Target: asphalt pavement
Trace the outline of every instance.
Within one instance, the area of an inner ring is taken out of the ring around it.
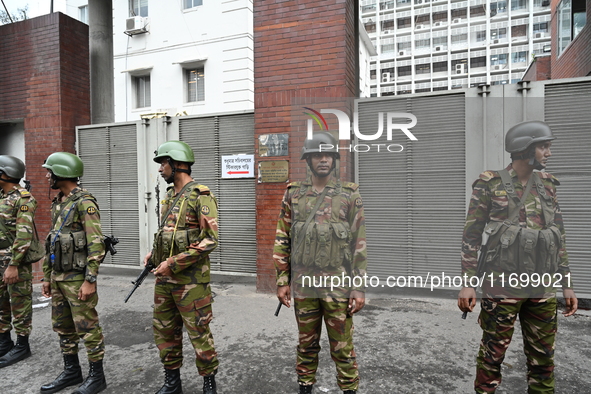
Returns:
[[[428,290],[370,295],[366,306],[355,318],[355,343],[361,380],[359,394],[428,393],[472,393],[476,354],[481,333],[475,312],[463,321],[456,305],[456,292],[441,290],[432,292]],[[298,392],[295,370],[295,351],[297,332],[293,309],[282,308],[278,318],[273,315],[277,305],[275,295],[256,292],[254,277],[212,275],[212,288],[215,294],[214,319],[211,325],[220,362],[217,378],[219,394],[278,394]],[[104,365],[108,386],[104,394],[156,393],[163,383],[164,375],[152,334],[153,276],[149,277],[126,304],[122,302],[139,270],[102,267],[99,279],[99,319],[104,331],[106,346]],[[34,285],[35,305],[31,338],[32,357],[0,370],[0,394],[39,393],[40,386],[52,381],[63,369],[57,334],[51,328],[51,303],[40,296],[40,285]],[[570,318],[559,315],[559,332],[556,345],[556,394],[578,394],[591,392],[591,376],[588,371],[591,354],[591,314],[586,310]],[[525,358],[520,330],[516,328],[513,342],[508,350],[503,369],[503,382],[497,393],[527,393]],[[328,342],[324,330],[315,393],[340,393],[336,384],[334,364],[330,358]],[[197,373],[194,353],[185,333],[184,337],[185,361],[181,371],[184,393],[201,393],[202,379]],[[85,377],[88,370],[85,347],[81,344],[80,357]],[[72,393],[76,387],[70,387],[60,393]]]

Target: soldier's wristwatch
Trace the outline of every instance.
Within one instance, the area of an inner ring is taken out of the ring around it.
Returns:
[[[98,276],[89,274],[85,276],[85,280],[89,282],[90,283],[95,283],[97,279],[97,277]]]

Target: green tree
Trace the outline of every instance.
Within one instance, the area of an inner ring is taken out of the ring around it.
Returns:
[[[23,20],[28,19],[28,5],[27,5],[23,8],[18,8],[16,14],[10,14],[10,17],[9,14],[5,11],[0,11],[0,25],[11,23],[11,19],[12,17],[12,22],[15,22]]]

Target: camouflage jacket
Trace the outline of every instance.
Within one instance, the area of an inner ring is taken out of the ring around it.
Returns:
[[[308,217],[321,194],[312,188],[311,182],[308,178],[305,182],[294,182],[288,185],[284,195],[276,231],[276,236],[273,254],[276,271],[277,286],[290,285],[292,270],[290,255],[292,246],[291,227],[294,220],[299,214],[297,205],[293,201],[300,198],[306,198],[306,212],[303,216]],[[352,235],[350,243],[351,253],[351,267],[341,267],[341,271],[346,275],[363,277],[366,273],[367,265],[366,242],[366,233],[363,203],[358,189],[358,185],[350,182],[342,182],[341,193],[341,207],[338,219],[349,224]],[[322,223],[330,221],[332,213],[332,198],[335,194],[337,183],[333,176],[327,185],[328,191],[324,200],[320,205],[314,217],[313,222]],[[354,290],[364,291],[364,287],[355,287]],[[305,195],[300,195],[303,187]]]
[[[64,196],[61,191],[52,201],[51,210],[52,226],[53,230],[59,230],[66,217],[68,222],[72,221],[71,232],[84,231],[86,235],[86,241],[87,259],[86,274],[98,275],[100,265],[106,253],[101,225],[99,209],[93,198],[83,196],[77,200],[73,200],[76,194],[81,192],[91,197],[93,196],[83,188],[75,187],[68,196]],[[56,281],[67,281],[84,280],[85,273],[80,271],[60,272],[53,272],[49,264],[49,256],[46,255],[43,265],[43,269],[45,281],[52,279]],[[68,214],[71,209],[73,211]]]
[[[166,218],[162,217],[167,212],[177,196],[173,187],[168,188],[165,198],[161,203],[161,222],[165,222],[161,230],[165,232],[174,232],[176,226],[178,231],[183,227],[188,230],[193,229],[199,229],[196,240],[188,245],[188,249],[166,258],[173,273],[171,277],[158,278],[157,281],[180,284],[205,283],[210,282],[210,263],[209,254],[218,246],[218,208],[216,199],[207,186],[197,184],[194,186],[190,186],[183,194]],[[184,226],[178,215],[182,207],[185,212]],[[157,265],[161,262],[153,262]]]
[[[16,185],[7,193],[0,191],[0,215],[6,226],[12,234],[14,241],[12,245],[0,250],[0,263],[10,261],[9,265],[19,266],[33,239],[34,228],[33,224],[37,202],[33,196],[25,189]],[[0,240],[7,240],[6,234],[0,233]]]
[[[484,171],[472,185],[473,189],[470,201],[463,234],[462,249],[462,273],[470,277],[476,275],[477,265],[477,253],[481,245],[483,231],[487,223],[492,220],[503,221],[508,219],[508,197],[498,171]],[[562,284],[564,288],[569,287],[564,275],[570,272],[568,257],[565,246],[565,234],[562,216],[556,194],[556,187],[560,182],[552,175],[545,172],[537,172],[548,194],[553,199],[554,213],[554,222],[560,230],[562,237],[562,247],[559,251],[559,266],[558,271],[563,277]],[[537,230],[545,229],[545,223],[542,211],[540,197],[537,190],[534,186],[526,199],[524,205],[519,214],[519,226]],[[525,188],[517,179],[517,175],[511,164],[507,168],[512,178],[517,195],[521,198]],[[569,286],[572,287],[572,280]]]

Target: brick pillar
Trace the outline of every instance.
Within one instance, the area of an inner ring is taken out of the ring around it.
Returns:
[[[304,106],[339,109],[345,111],[351,118],[352,98],[356,97],[358,78],[355,72],[357,58],[355,28],[355,0],[318,0],[312,1],[254,0],[254,31],[255,97],[255,150],[257,161],[283,159],[289,160],[290,181],[300,181],[306,178],[306,163],[300,160],[301,149],[306,136],[306,115],[302,114]],[[275,273],[272,253],[275,236],[275,230],[282,197],[286,188],[286,183],[258,183],[256,187],[257,243],[257,290],[275,292]],[[258,136],[271,133],[289,133],[289,157],[258,158]],[[342,153],[341,179],[352,180],[351,161],[348,152]],[[331,115],[328,129],[336,130],[336,118]]]
[[[44,239],[50,228],[50,203],[48,182],[45,178],[47,171],[41,166],[46,158],[53,152],[64,151],[75,153],[75,126],[90,124],[88,26],[61,13],[54,13],[47,15],[7,25],[0,26],[0,52],[11,56],[3,56],[0,62],[0,121],[7,120],[23,121],[24,125],[25,161],[27,168],[26,176],[33,188],[32,193],[39,202],[35,220],[39,237]],[[36,281],[42,277],[41,267],[37,263],[33,268]],[[52,190],[51,197],[57,194]]]

